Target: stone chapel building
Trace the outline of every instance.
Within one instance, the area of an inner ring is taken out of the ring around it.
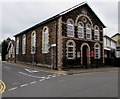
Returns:
[[[87,67],[94,66],[97,64],[95,63],[103,64],[104,62],[104,58],[103,37],[103,30],[105,26],[98,17],[93,11],[87,3],[84,2],[80,4],[75,6],[44,21],[19,33],[15,35],[16,46],[15,55],[15,62],[21,62],[25,63],[34,64],[42,66],[45,66],[56,69],[59,68],[59,69],[63,68],[80,67],[84,66]]]

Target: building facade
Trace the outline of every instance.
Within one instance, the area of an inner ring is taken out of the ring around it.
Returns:
[[[6,56],[7,61],[10,62],[15,60],[15,41],[14,40],[10,40],[8,43],[8,49],[7,47],[8,54]]]
[[[116,57],[116,48],[117,42],[108,36],[106,34],[104,37],[104,56],[105,58],[109,58]]]
[[[32,27],[16,35],[15,36],[16,44],[16,48],[15,53],[16,51],[15,60],[16,62],[20,62],[37,64],[38,65],[50,67],[55,69],[59,68],[60,70],[61,68],[78,67],[85,66],[86,68],[90,66],[94,66],[96,63],[96,59],[99,63],[103,64],[104,60],[104,56],[103,35],[103,29],[106,27],[92,10],[87,3],[82,3],[80,4],[75,6],[59,14]]]
[[[116,34],[111,37],[111,38],[117,42],[116,49],[116,57],[119,58],[120,58],[120,33],[116,33]]]

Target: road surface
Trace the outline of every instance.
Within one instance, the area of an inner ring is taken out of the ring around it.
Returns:
[[[99,72],[95,73],[90,73],[70,75],[61,74],[42,71],[21,66],[17,65],[19,64],[14,65],[14,64],[3,63],[2,66],[2,79],[6,85],[7,87],[6,91],[1,95],[4,97],[118,97],[118,71]]]

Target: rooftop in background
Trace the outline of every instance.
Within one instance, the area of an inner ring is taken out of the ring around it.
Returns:
[[[120,33],[117,33],[110,38],[112,38],[118,35],[120,35]]]
[[[105,37],[111,40],[116,43],[118,43],[110,37],[106,35],[102,36]]]

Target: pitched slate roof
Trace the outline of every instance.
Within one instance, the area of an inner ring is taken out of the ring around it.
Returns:
[[[98,19],[100,21],[104,28],[106,27],[98,17],[93,11],[90,7],[87,2],[83,2],[70,8],[54,16],[50,18],[35,25],[19,33],[13,36],[16,37],[17,37],[17,36],[25,33],[26,32],[36,28],[37,27],[51,21],[60,17],[70,12],[71,11],[75,10],[76,9],[81,6],[86,5],[87,5]]]

